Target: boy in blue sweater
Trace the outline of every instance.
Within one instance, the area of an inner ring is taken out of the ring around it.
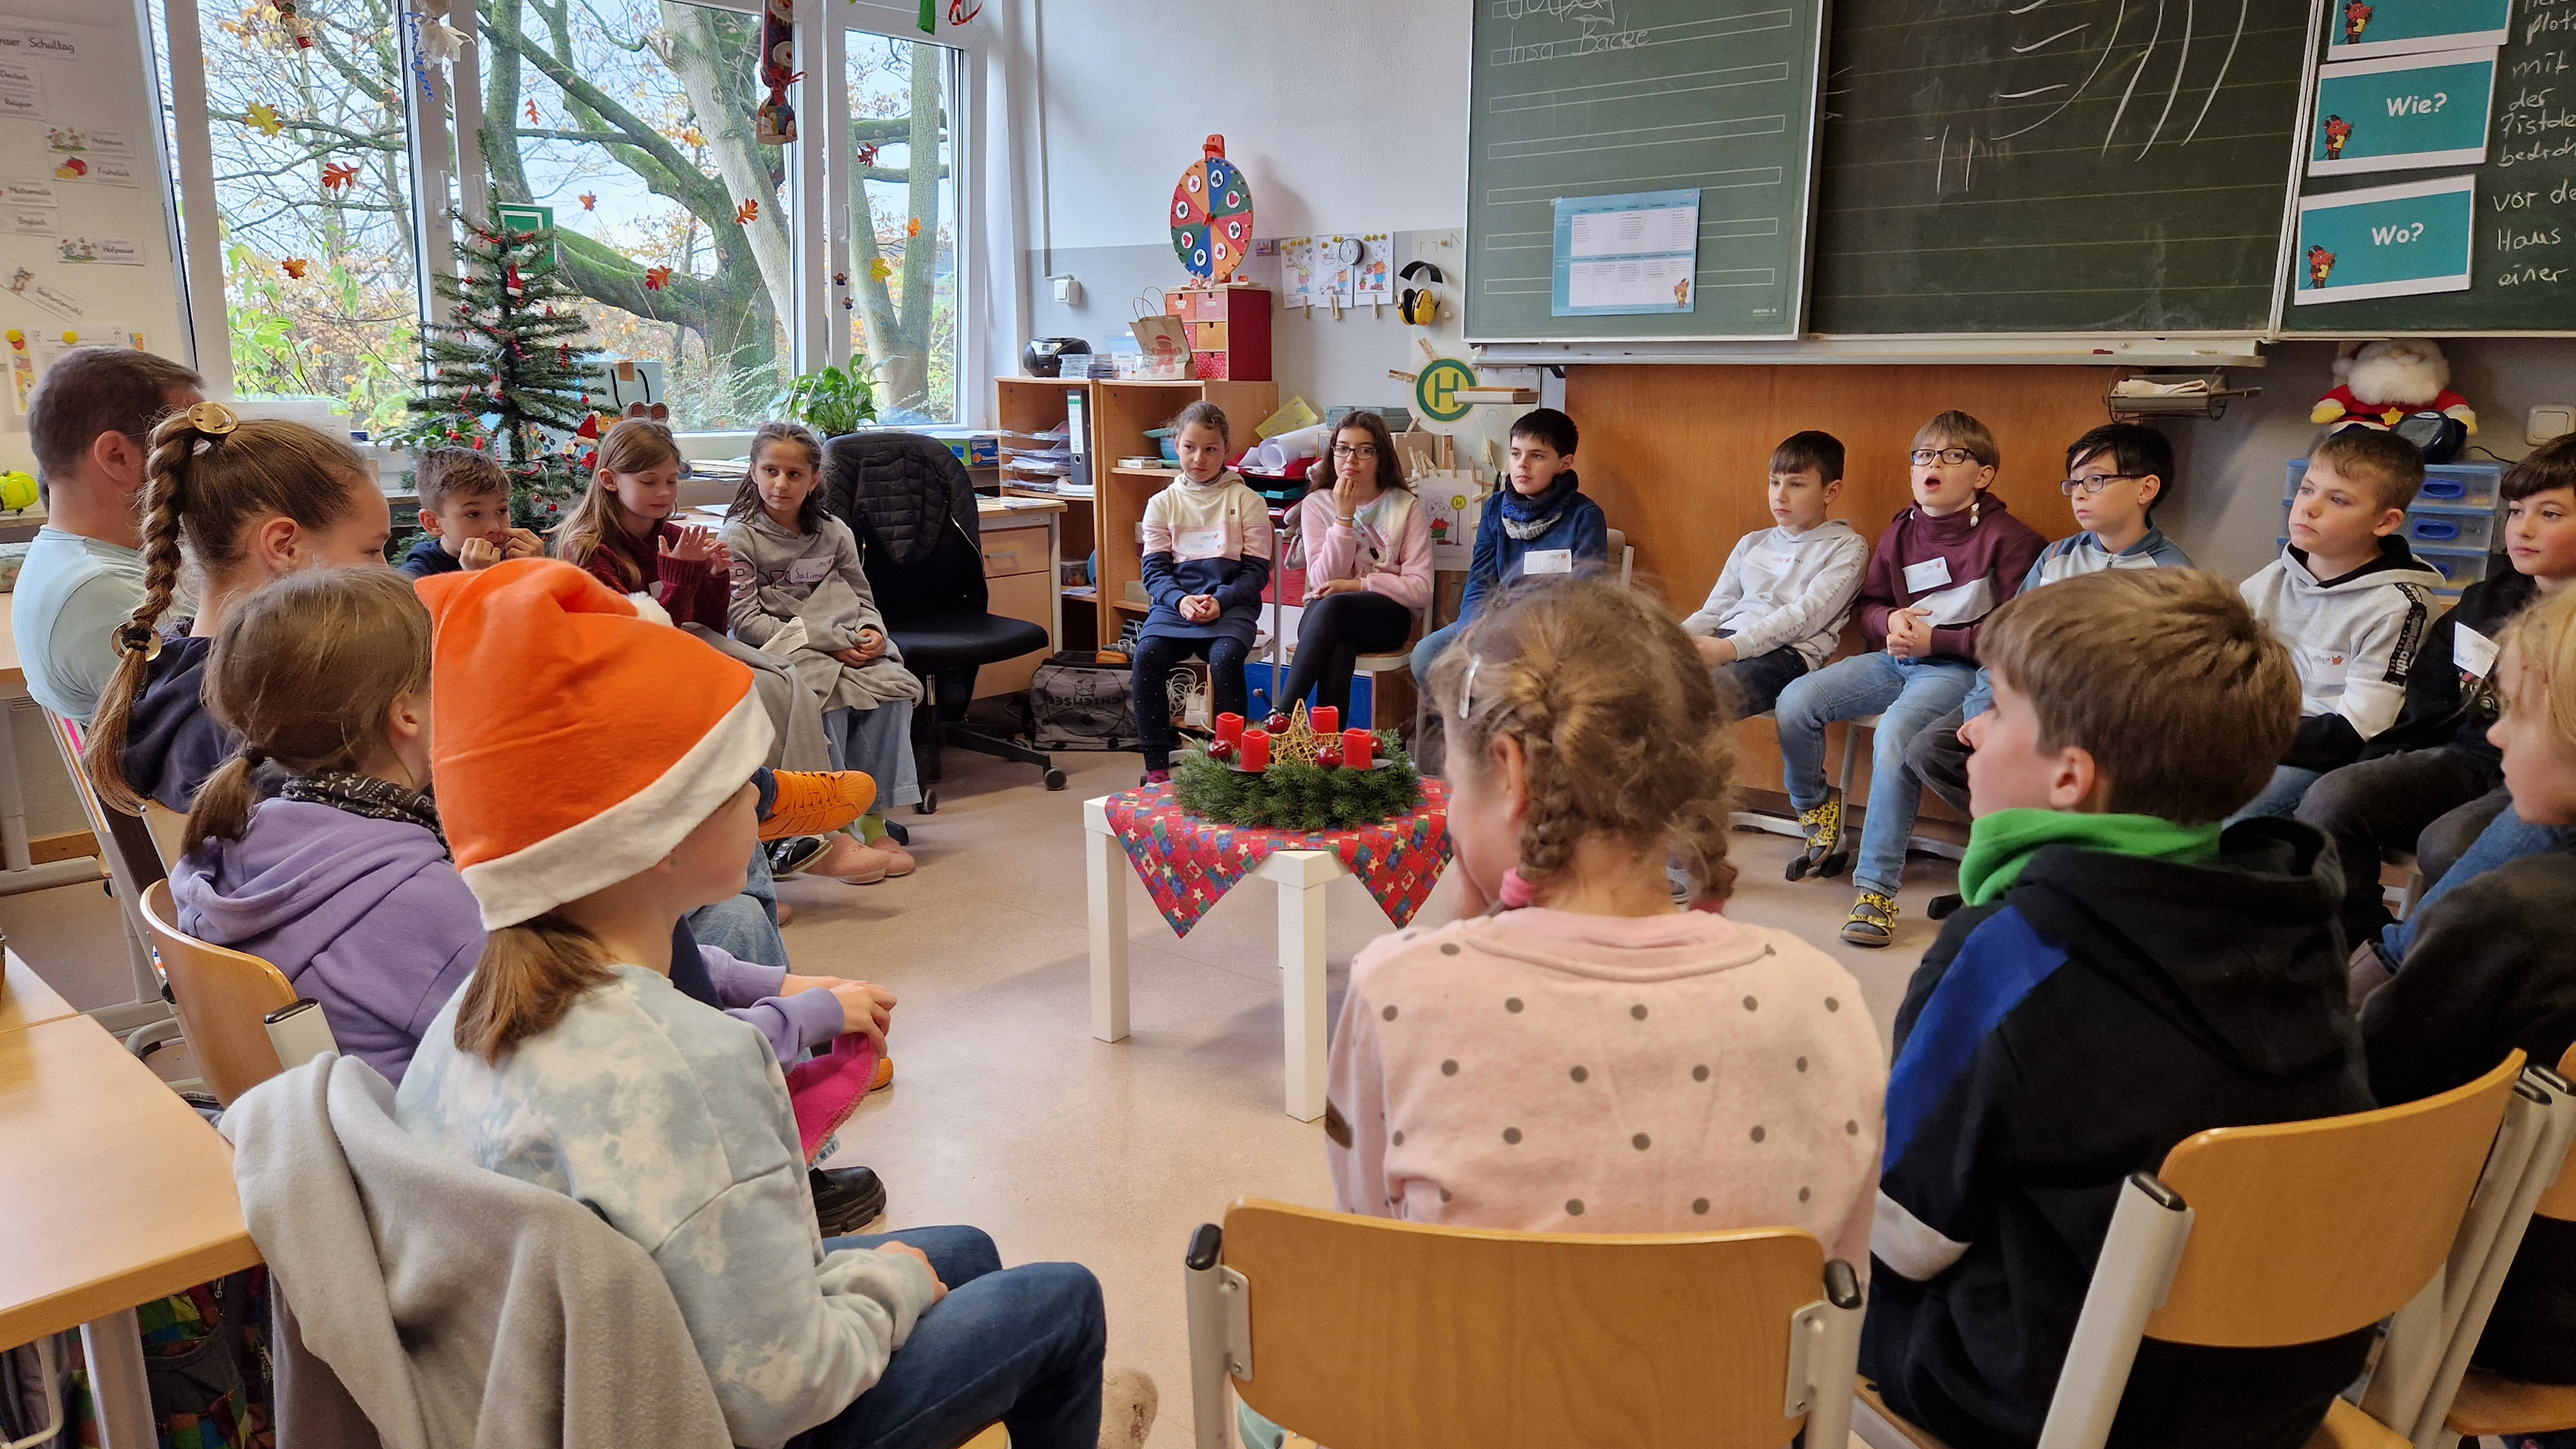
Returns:
[[[1598,505],[1581,493],[1573,462],[1579,436],[1573,420],[1561,411],[1540,407],[1521,416],[1511,427],[1509,484],[1488,500],[1476,536],[1469,574],[1457,619],[1425,637],[1412,652],[1412,668],[1416,682],[1426,682],[1432,664],[1492,596],[1526,578],[1587,572],[1607,561],[1607,519]]]
[[[533,532],[510,525],[510,478],[495,460],[478,450],[451,447],[428,450],[420,459],[415,478],[422,532],[397,569],[414,580],[445,573],[485,568],[511,558],[543,556],[544,544]]]

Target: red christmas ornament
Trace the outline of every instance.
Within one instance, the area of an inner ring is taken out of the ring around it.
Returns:
[[[1236,748],[1233,743],[1221,740],[1213,742],[1208,746],[1207,753],[1211,760],[1222,763],[1232,759],[1236,753]]]
[[[1274,711],[1264,720],[1264,728],[1273,735],[1281,734],[1287,731],[1291,721],[1287,714]]]
[[[1337,769],[1343,766],[1342,750],[1328,746],[1318,751],[1317,764],[1324,769]]]

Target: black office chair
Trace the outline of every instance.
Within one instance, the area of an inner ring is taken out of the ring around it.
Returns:
[[[875,600],[907,668],[924,682],[924,699],[913,715],[912,740],[924,794],[919,813],[935,812],[942,743],[1040,767],[1045,788],[1060,791],[1067,779],[1047,754],[965,723],[978,668],[1048,647],[1048,632],[1042,625],[990,614],[975,498],[970,475],[941,441],[917,434],[876,430],[837,437],[827,445],[821,478],[830,510],[853,528]]]

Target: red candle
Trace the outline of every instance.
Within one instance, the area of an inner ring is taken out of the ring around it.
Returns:
[[[1270,762],[1271,736],[1266,730],[1247,729],[1241,732],[1237,762],[1238,768],[1253,772],[1265,771]]]
[[[1342,757],[1345,768],[1365,770],[1373,766],[1374,736],[1370,730],[1355,728],[1342,733]]]
[[[1310,710],[1310,726],[1317,734],[1328,735],[1339,732],[1339,711],[1337,707],[1327,706],[1317,706]]]
[[[1216,715],[1214,722],[1214,739],[1221,742],[1235,742],[1241,740],[1245,727],[1245,716],[1236,713],[1226,712]]]

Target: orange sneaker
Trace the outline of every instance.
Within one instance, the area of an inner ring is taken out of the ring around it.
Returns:
[[[875,783],[870,775],[857,771],[800,772],[776,771],[777,796],[769,816],[761,822],[759,837],[765,842],[799,835],[824,835],[840,829],[866,813],[877,795]]]

